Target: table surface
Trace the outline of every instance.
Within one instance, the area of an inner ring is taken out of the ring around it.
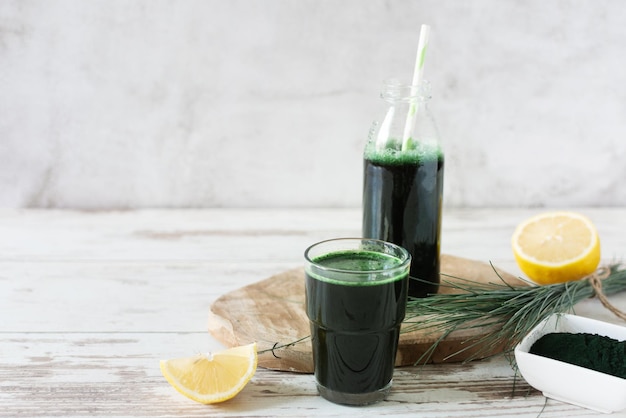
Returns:
[[[317,395],[312,375],[258,369],[252,380],[235,399],[216,405],[200,405],[178,394],[161,375],[158,360],[220,350],[224,347],[207,332],[208,309],[218,296],[302,264],[302,252],[308,245],[323,239],[360,235],[360,209],[300,209],[286,210],[208,209],[202,210],[74,211],[50,210],[0,210],[0,416],[160,416],[301,416],[445,416],[586,417],[606,415],[545,398],[516,374],[504,356],[469,363],[397,368],[392,392],[386,401],[368,407],[354,408],[331,404]],[[493,263],[511,273],[520,275],[510,248],[510,236],[518,223],[541,210],[503,209],[468,209],[444,211],[442,252]],[[604,262],[619,260],[626,255],[626,208],[578,209],[590,217],[599,228]],[[578,304],[575,313],[624,325],[593,298]],[[626,311],[626,293],[610,297],[615,305]],[[611,416],[626,417],[626,410]]]

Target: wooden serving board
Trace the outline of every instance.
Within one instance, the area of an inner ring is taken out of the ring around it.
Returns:
[[[258,365],[269,369],[307,373],[312,373],[313,367],[311,350],[309,322],[305,310],[304,272],[302,267],[281,273],[231,292],[220,297],[211,306],[209,316],[209,332],[222,343],[229,347],[257,342],[259,353]],[[441,272],[447,276],[441,279],[452,282],[457,277],[483,283],[502,283],[490,264],[449,255],[441,255]],[[470,340],[484,335],[490,330],[481,328],[475,328],[470,331],[453,333],[440,342],[428,361],[434,363],[463,361],[469,358],[477,350],[466,350],[449,358],[450,354],[456,353]],[[441,335],[423,331],[401,332],[396,362],[396,366],[414,365]],[[507,282],[514,285],[523,285],[527,283],[503,271],[496,268],[500,276]],[[452,293],[449,288],[442,286],[439,293]],[[486,354],[496,354],[502,350],[497,348]],[[279,347],[303,339],[296,344],[281,348]]]

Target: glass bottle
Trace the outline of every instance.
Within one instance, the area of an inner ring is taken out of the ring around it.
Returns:
[[[380,239],[394,243],[407,249],[412,256],[409,287],[409,297],[423,297],[437,292],[439,283],[442,202],[443,192],[444,155],[435,123],[428,106],[430,98],[430,84],[425,80],[417,87],[391,80],[387,80],[380,97],[388,103],[388,109],[382,122],[373,124],[364,152],[363,222],[362,229],[363,237]]]

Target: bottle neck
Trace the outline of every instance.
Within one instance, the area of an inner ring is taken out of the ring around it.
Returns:
[[[427,104],[431,97],[430,88],[430,84],[427,80],[423,80],[419,85],[404,84],[395,79],[385,80],[381,94],[381,98],[391,104],[414,103]]]
[[[430,98],[430,84],[424,80],[420,85],[414,86],[400,83],[395,80],[389,80],[385,82],[381,97],[389,104],[384,118],[381,123],[377,123],[370,133],[370,138],[368,142],[367,152],[391,152],[421,156],[427,154],[435,155],[440,152],[439,137],[433,118],[427,105]]]

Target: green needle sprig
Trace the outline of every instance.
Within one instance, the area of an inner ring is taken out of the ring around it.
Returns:
[[[420,358],[417,363],[427,362],[439,343],[454,332],[461,332],[479,328],[489,330],[480,337],[469,337],[461,350],[451,354],[446,359],[468,350],[474,351],[465,361],[469,361],[486,356],[497,348],[501,348],[498,352],[510,353],[529,331],[551,314],[573,312],[575,304],[597,294],[590,277],[574,281],[549,285],[522,285],[514,286],[506,283],[494,269],[501,282],[484,284],[454,277],[455,281],[442,281],[441,286],[448,286],[463,293],[445,294],[438,294],[425,298],[408,300],[404,332],[423,330],[441,335],[437,340]],[[605,278],[601,281],[603,294],[607,296],[626,290],[626,267],[620,264],[612,264],[607,267],[597,270],[596,275],[603,270]]]

